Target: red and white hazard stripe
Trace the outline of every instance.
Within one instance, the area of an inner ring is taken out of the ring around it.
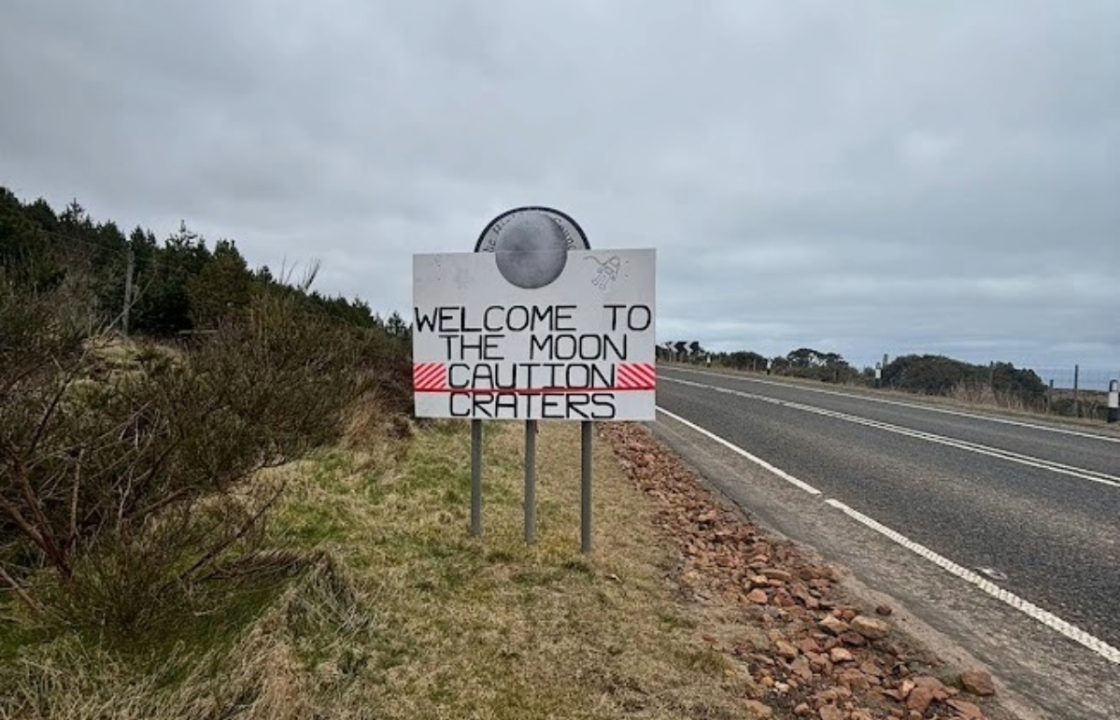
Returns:
[[[640,390],[654,390],[656,385],[656,368],[654,364],[644,363],[624,363],[617,366],[615,389]]]
[[[415,363],[413,373],[413,380],[414,390],[441,390],[447,388],[447,371],[444,363]]]

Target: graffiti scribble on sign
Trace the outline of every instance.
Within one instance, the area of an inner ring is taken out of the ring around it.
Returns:
[[[599,266],[591,283],[602,290],[606,290],[617,278],[621,266],[621,262],[619,256],[613,256],[603,262],[592,256],[587,256],[585,259],[594,260]]]

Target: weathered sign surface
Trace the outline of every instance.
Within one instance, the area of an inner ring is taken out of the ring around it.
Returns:
[[[520,282],[517,268],[501,267],[502,253],[421,254],[413,257],[413,355],[416,416],[425,417],[524,420],[655,420],[655,250],[570,250],[557,269],[540,279]]]

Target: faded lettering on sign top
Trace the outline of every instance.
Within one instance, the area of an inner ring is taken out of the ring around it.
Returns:
[[[416,414],[422,417],[524,420],[653,420],[655,416],[655,250],[610,250],[606,251],[570,251],[562,273],[552,283],[533,289],[518,287],[504,279],[492,253],[423,254],[414,256],[413,368]]]

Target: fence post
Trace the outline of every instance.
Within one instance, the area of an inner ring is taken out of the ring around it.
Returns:
[[[1074,399],[1074,417],[1081,417],[1079,397],[1079,365],[1075,363],[1073,383]]]

